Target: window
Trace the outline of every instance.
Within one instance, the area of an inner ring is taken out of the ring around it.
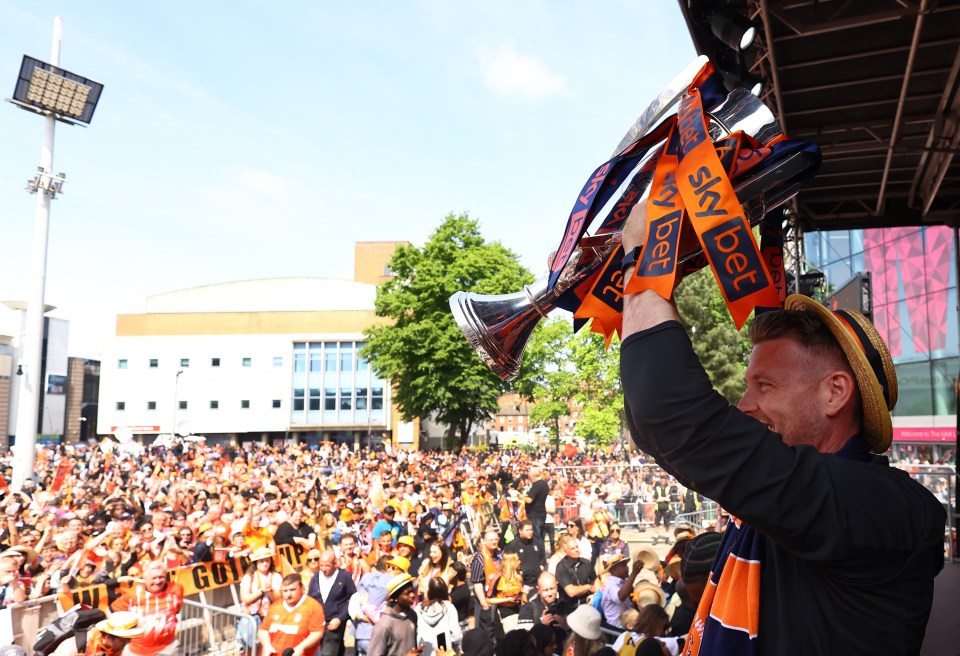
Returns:
[[[276,367],[282,367],[283,365],[283,357],[278,356],[273,358],[273,366]]]
[[[188,402],[186,401],[181,400],[180,402],[179,400],[179,409],[182,410],[186,410],[188,407]]]
[[[320,398],[310,397],[308,405],[309,410],[314,411],[320,410]]]
[[[128,365],[128,360],[126,359],[119,359],[118,362],[118,368],[121,369],[127,369]]]
[[[210,409],[218,409],[219,405],[219,404],[218,400],[211,400],[210,403]]]
[[[119,411],[124,411],[125,409],[125,402],[123,401],[120,401],[116,402],[116,410]]]
[[[335,411],[336,409],[336,388],[325,388],[324,397],[324,410]]]
[[[147,404],[147,410],[156,410],[156,402],[154,401],[148,401]]]
[[[211,367],[220,367],[220,358],[212,358],[211,361]]]
[[[341,388],[340,393],[340,410],[352,410],[352,388]]]
[[[281,408],[281,400],[279,399],[274,399],[272,402],[272,407],[275,408]]]
[[[304,395],[305,390],[301,388],[294,388],[293,411],[304,411]]]
[[[305,371],[305,361],[306,357],[305,353],[298,352],[294,354],[294,371],[298,373]]]
[[[183,367],[189,367],[190,363],[190,362],[189,358],[181,358],[180,361],[180,366]]]
[[[252,358],[248,357],[244,357],[242,360],[242,366],[245,367],[251,367],[252,365]]]
[[[321,372],[321,352],[318,350],[311,350],[310,355],[310,372]]]
[[[158,359],[150,359],[149,362],[149,367],[152,368],[157,368],[158,366]]]
[[[344,372],[349,372],[353,370],[353,350],[352,345],[346,344],[341,346],[340,363],[340,370]]]
[[[248,400],[241,400],[241,408],[244,409],[249,409],[250,407],[250,401]]]

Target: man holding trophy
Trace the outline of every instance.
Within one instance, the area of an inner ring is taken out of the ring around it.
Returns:
[[[758,314],[749,330],[754,347],[746,374],[747,390],[737,407],[731,407],[713,388],[697,358],[674,305],[653,290],[624,296],[621,371],[630,428],[637,444],[668,471],[739,518],[727,530],[685,647],[687,654],[761,653],[766,654],[919,653],[932,602],[934,576],[942,569],[944,510],[927,490],[878,456],[890,445],[892,430],[889,413],[898,395],[896,377],[887,348],[872,325],[857,312],[831,312],[815,301],[799,295],[788,297],[785,309]],[[646,230],[646,208],[637,204],[623,231],[623,248],[628,253],[641,246]],[[628,290],[637,265],[628,263],[624,271]]]
[[[621,374],[627,422],[636,444],[685,486],[718,503],[731,514],[683,652],[691,656],[735,654],[918,654],[933,599],[933,579],[943,566],[944,510],[931,493],[880,457],[893,440],[890,413],[897,401],[897,379],[888,349],[874,327],[857,311],[830,311],[805,295],[783,296],[782,227],[770,211],[788,201],[820,165],[816,145],[788,138],[764,103],[740,88],[729,91],[704,59],[673,80],[630,129],[610,159],[595,170],[578,195],[547,277],[517,294],[487,297],[461,292],[450,298],[451,312],[469,342],[494,372],[507,381],[517,376],[524,343],[538,320],[557,307],[573,312],[576,330],[591,320],[591,330],[621,337]],[[749,334],[753,345],[743,399],[734,408],[712,388],[671,299],[683,276],[709,265],[737,328],[756,312]],[[592,236],[585,233],[601,208],[613,206]],[[765,241],[758,247],[751,230],[759,222]],[[677,115],[664,118],[677,103]]]

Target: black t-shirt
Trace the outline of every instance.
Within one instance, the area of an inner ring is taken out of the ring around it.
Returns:
[[[549,485],[545,480],[541,479],[532,484],[527,494],[532,501],[529,503],[525,504],[525,508],[527,517],[534,518],[546,518],[546,499],[549,494]]]
[[[470,590],[468,585],[464,584],[457,584],[450,593],[450,600],[456,609],[458,616],[458,620],[462,622],[466,620],[468,616],[470,601]]]
[[[295,528],[288,522],[284,521],[278,527],[274,536],[274,541],[277,546],[285,544],[295,545],[294,537],[300,537],[305,539],[309,538],[311,530],[309,526],[301,522],[300,526]]]

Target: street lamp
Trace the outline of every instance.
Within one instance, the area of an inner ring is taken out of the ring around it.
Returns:
[[[184,369],[180,369],[176,372],[175,379],[175,383],[172,426],[171,427],[171,436],[175,437],[177,433],[177,414],[179,402],[179,378],[184,373]]]
[[[13,98],[8,102],[45,117],[45,135],[37,173],[27,184],[27,190],[37,195],[29,293],[22,344],[23,362],[16,426],[16,449],[11,486],[19,490],[25,481],[33,476],[41,380],[45,280],[50,210],[50,202],[62,189],[65,178],[63,172],[53,176],[53,154],[55,125],[57,120],[72,125],[89,124],[102,90],[102,85],[59,68],[62,20],[57,16],[54,21],[50,64],[24,55]]]

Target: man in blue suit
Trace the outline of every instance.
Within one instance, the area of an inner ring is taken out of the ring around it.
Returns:
[[[344,635],[349,614],[348,607],[350,598],[356,591],[356,587],[350,574],[336,566],[336,556],[333,551],[327,550],[321,554],[319,569],[310,580],[307,594],[322,604],[326,620],[326,628],[318,656],[343,656],[345,651]]]

